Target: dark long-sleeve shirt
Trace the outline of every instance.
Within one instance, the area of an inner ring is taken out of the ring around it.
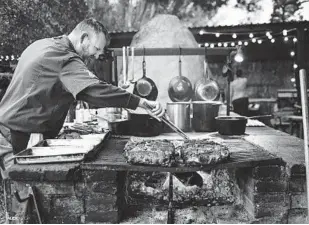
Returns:
[[[121,107],[134,109],[138,106],[140,98],[122,89],[106,83],[99,80],[93,73],[89,71],[80,57],[75,51],[67,36],[61,36],[56,38],[51,38],[39,40],[30,45],[22,54],[20,58],[11,82],[0,104],[0,123],[9,129],[29,133],[48,133],[48,136],[54,136],[58,133],[62,126],[66,115],[71,104],[75,99],[79,100],[83,100],[99,107]]]

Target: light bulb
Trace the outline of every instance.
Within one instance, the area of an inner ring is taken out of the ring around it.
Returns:
[[[286,36],[287,34],[287,30],[285,28],[283,31],[283,35]]]
[[[205,32],[202,28],[199,32],[199,35],[203,35]]]
[[[297,42],[297,38],[295,36],[293,39],[293,42]]]
[[[214,48],[214,44],[213,43],[209,45],[211,46],[209,47]]]
[[[216,37],[220,37],[220,34],[218,33],[215,34]]]
[[[295,82],[295,78],[291,78],[291,80],[290,78],[291,82],[295,83],[293,82]]]
[[[296,69],[298,68],[298,65],[294,63],[293,68]]]
[[[288,37],[284,37],[284,41],[288,42],[286,41],[288,41]]]
[[[227,47],[228,45],[228,43],[224,43],[224,47]]]
[[[221,47],[222,45],[222,43],[218,43],[218,46]]]
[[[253,38],[252,41],[254,44],[256,42],[256,38]]]
[[[242,41],[238,41],[238,45],[242,45]]]
[[[247,46],[248,44],[247,40],[246,42],[245,40],[244,45]]]
[[[259,43],[257,44],[261,44],[262,42],[262,40],[260,38],[257,42]]]
[[[254,36],[253,33],[250,33],[249,36],[251,38],[255,37]]]
[[[271,42],[274,43],[275,41],[275,39],[271,39]]]
[[[208,47],[209,47],[209,43],[205,43],[205,46]]]
[[[235,61],[241,63],[239,62],[243,62],[244,58],[243,52],[240,46],[239,48],[238,46],[236,54],[234,58]]]
[[[234,39],[237,38],[237,35],[234,33],[232,36]]]
[[[291,51],[290,54],[293,58],[295,56],[295,52],[293,51]]]
[[[235,46],[235,43],[233,42],[232,41],[231,46]]]

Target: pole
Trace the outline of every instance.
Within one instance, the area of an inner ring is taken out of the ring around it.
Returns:
[[[304,141],[305,161],[306,174],[307,194],[307,221],[309,221],[309,172],[309,158],[308,139],[308,120],[309,122],[308,113],[308,103],[307,86],[307,82],[306,73],[305,69],[301,69],[299,74],[301,99],[302,111],[303,125]]]

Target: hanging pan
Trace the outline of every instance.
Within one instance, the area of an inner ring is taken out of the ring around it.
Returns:
[[[205,49],[204,69],[204,77],[196,83],[195,88],[195,96],[196,100],[208,101],[209,99],[210,101],[217,100],[219,97],[220,91],[218,83],[210,78],[209,73],[209,69],[207,68],[206,55],[206,47]]]
[[[149,100],[156,100],[158,95],[158,90],[153,80],[147,77],[146,76],[146,71],[145,52],[145,47],[144,49],[143,60],[142,64],[143,70],[143,77],[136,81],[133,92],[133,94],[135,94],[141,97],[145,98]]]
[[[190,101],[192,97],[193,93],[193,90],[192,85],[190,81],[187,77],[182,76],[182,70],[181,51],[181,47],[179,50],[180,54],[179,55],[179,76],[174,77],[170,82],[169,85],[168,90],[168,94],[170,98],[173,102],[183,102]]]

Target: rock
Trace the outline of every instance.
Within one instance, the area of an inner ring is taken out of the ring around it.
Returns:
[[[142,27],[134,36],[131,43],[131,47],[140,48],[176,48],[180,47],[185,48],[195,48],[199,46],[193,35],[187,27],[183,26],[178,18],[173,15],[165,15],[161,14],[156,16]],[[168,88],[170,80],[174,77],[179,75],[179,56],[146,56],[146,76],[154,80],[158,88],[158,96],[157,100],[161,102],[165,108],[166,102],[170,102],[168,94]],[[193,87],[196,81],[202,77],[203,73],[203,64],[204,56],[182,56],[182,75],[187,77],[191,82]],[[134,64],[134,70],[135,80],[136,80],[142,77],[142,56],[135,57]],[[132,64],[129,59],[129,78],[132,73]],[[128,90],[132,92],[134,84]],[[121,76],[119,80],[123,80]]]

